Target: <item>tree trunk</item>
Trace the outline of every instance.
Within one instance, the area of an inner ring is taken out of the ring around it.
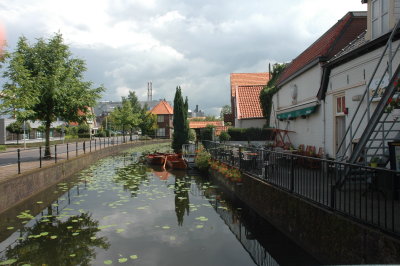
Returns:
[[[44,158],[47,159],[51,158],[50,143],[50,130],[51,122],[46,121],[45,128],[45,149]]]
[[[17,146],[19,143],[19,135],[21,134],[17,133]]]
[[[123,139],[123,143],[125,143],[125,126],[123,126],[122,129]]]
[[[130,132],[130,141],[133,141],[132,137],[133,133],[133,129],[131,127]]]

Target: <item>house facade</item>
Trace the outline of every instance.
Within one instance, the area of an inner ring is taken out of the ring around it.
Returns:
[[[327,128],[325,142],[328,151],[337,156],[349,157],[353,148],[344,149],[348,146],[354,147],[362,136],[370,120],[365,112],[368,102],[362,98],[365,91],[371,101],[369,113],[373,113],[381,100],[381,96],[388,86],[393,73],[400,63],[400,52],[396,51],[399,44],[400,33],[398,29],[393,32],[394,41],[389,41],[391,33],[400,17],[400,0],[377,0],[373,1],[362,1],[368,5],[367,29],[327,63],[326,67],[328,70],[327,81],[321,89],[321,96],[325,103],[325,118],[327,126],[332,124],[332,128]],[[387,127],[394,129],[399,129],[399,125],[388,113],[385,122]],[[385,133],[387,139],[381,146],[384,154],[389,152],[383,150],[387,147],[390,135]],[[395,134],[390,137],[399,138]],[[349,131],[353,136],[349,137]]]
[[[326,119],[325,108],[325,103],[320,94],[321,88],[324,84],[327,74],[326,63],[338,53],[365,30],[367,26],[367,12],[349,12],[287,66],[279,78],[277,84],[279,91],[273,96],[271,118],[271,125],[276,128],[292,132],[290,138],[294,146],[302,145],[312,145],[324,148],[327,153],[328,149],[326,141],[327,131],[331,126]]]
[[[156,137],[159,138],[172,138],[173,128],[173,109],[170,104],[166,101],[165,100],[161,100],[158,104],[153,107],[150,112],[153,114],[157,115],[157,124]]]
[[[231,73],[230,78],[231,104],[232,116],[230,116],[233,125],[238,128],[245,128],[256,127],[260,128],[265,125],[266,121],[262,113],[261,105],[259,99],[260,92],[268,82],[270,77],[268,72],[262,73]]]

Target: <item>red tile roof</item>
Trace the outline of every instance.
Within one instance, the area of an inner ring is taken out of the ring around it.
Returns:
[[[222,121],[189,121],[189,128],[194,129],[202,128],[206,128],[207,126],[208,125],[212,125],[217,127],[220,126],[224,126],[224,122]]]
[[[240,86],[259,85],[265,85],[269,82],[270,76],[268,72],[264,72],[262,73],[232,73],[230,74],[231,94],[232,97],[235,97],[235,94],[236,86]]]
[[[165,100],[161,100],[150,112],[153,114],[160,115],[172,115],[173,113],[173,109],[170,104],[166,101]]]
[[[232,126],[217,126],[215,130],[215,135],[218,136],[222,133],[221,132],[225,131],[229,131],[227,130]]]
[[[236,91],[237,105],[237,119],[256,118],[263,118],[263,115],[259,99],[259,95],[264,86],[238,86]]]
[[[351,41],[353,40],[366,29],[367,23],[367,16],[366,12],[349,12],[303,52],[291,62],[281,75],[278,81],[278,85],[280,86],[298,73],[308,65],[314,62],[325,62],[335,55]]]

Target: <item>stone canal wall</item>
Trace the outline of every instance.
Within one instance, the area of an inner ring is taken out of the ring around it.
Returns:
[[[219,173],[211,170],[211,178],[216,181],[284,233],[321,262],[326,264],[395,264],[400,262],[400,241],[374,229],[352,221],[340,215],[336,214],[279,189],[249,175],[243,174],[243,183],[235,184],[229,181]]]
[[[130,148],[156,143],[162,143],[169,142],[169,140],[153,140],[149,141],[138,141],[107,147],[103,149],[84,154],[69,160],[61,161],[56,164],[47,166],[30,171],[25,172],[21,174],[12,176],[0,182],[0,213],[1,213],[10,208],[36,194],[70,176],[85,168],[99,160],[108,156],[119,153]]]

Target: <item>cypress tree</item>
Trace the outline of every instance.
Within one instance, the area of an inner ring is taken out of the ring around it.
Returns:
[[[174,131],[172,145],[173,150],[178,153],[182,151],[182,144],[188,143],[189,135],[189,131],[187,117],[187,108],[183,100],[182,93],[179,85],[176,89],[174,100],[174,116],[173,121]]]

